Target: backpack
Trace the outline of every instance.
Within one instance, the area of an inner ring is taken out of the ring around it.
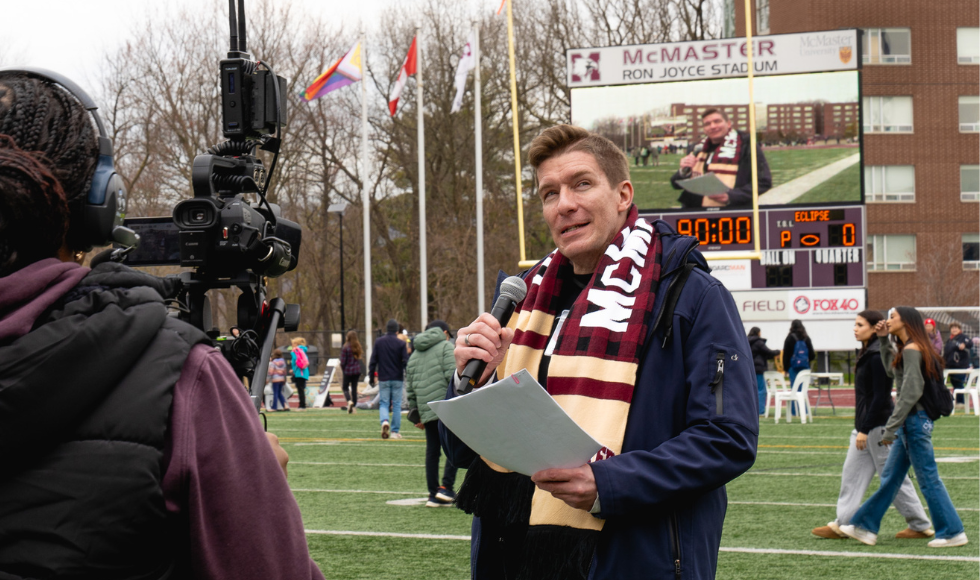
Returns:
[[[805,341],[806,340],[798,339],[794,345],[790,362],[790,369],[805,368],[809,367],[809,351]]]
[[[301,370],[308,368],[309,364],[309,360],[305,352],[302,348],[297,348],[293,351],[296,358],[296,367]]]
[[[923,370],[922,375],[925,383],[922,395],[918,402],[923,408],[930,420],[934,421],[938,420],[941,416],[948,416],[952,413],[954,406],[953,398],[949,390],[945,386],[944,381],[938,380],[931,377]],[[939,376],[942,376],[941,369],[937,369]]]

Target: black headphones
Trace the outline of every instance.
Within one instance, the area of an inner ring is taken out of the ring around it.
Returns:
[[[100,117],[97,112],[98,108],[93,99],[78,85],[66,77],[45,69],[30,67],[19,67],[10,69],[0,69],[0,73],[24,73],[60,85],[78,100],[91,113],[99,132],[98,141],[99,155],[92,182],[84,203],[73,205],[67,242],[70,249],[88,251],[97,246],[104,246],[113,242],[113,232],[116,227],[122,226],[126,208],[126,192],[123,180],[115,171],[113,157],[113,147]]]

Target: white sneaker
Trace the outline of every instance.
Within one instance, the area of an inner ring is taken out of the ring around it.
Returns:
[[[968,543],[968,539],[964,531],[952,538],[944,539],[935,539],[927,543],[927,545],[932,548],[954,547],[966,545]]]
[[[402,435],[400,433],[396,432],[390,434],[390,438],[393,439],[402,439]]]
[[[835,533],[839,536],[844,537],[848,537],[841,531],[840,527],[835,520],[835,521],[828,522],[827,526]]]
[[[382,427],[381,438],[384,439],[388,439],[389,437],[390,429],[389,422],[387,421],[383,421],[382,423]]]
[[[859,541],[867,545],[872,546],[876,545],[877,534],[871,532],[862,528],[852,525],[841,525],[839,528],[841,532],[847,536]]]

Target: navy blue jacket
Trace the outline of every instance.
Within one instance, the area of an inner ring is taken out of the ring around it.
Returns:
[[[753,358],[734,300],[720,282],[701,269],[693,270],[674,310],[672,334],[665,343],[663,325],[645,341],[621,454],[592,464],[601,506],[599,516],[605,520],[589,576],[595,579],[639,578],[673,580],[714,579],[727,502],[724,485],[749,469],[755,461],[758,435],[757,389]],[[664,221],[653,222],[663,242],[663,273],[649,324],[651,333],[669,287],[686,261],[707,265],[693,237],[676,234]],[[503,543],[492,537],[495,523],[473,518],[471,560],[473,579],[491,578]],[[441,428],[443,446],[454,465],[468,466],[476,455],[449,431]]]
[[[405,368],[409,358],[406,342],[397,337],[396,333],[387,333],[376,340],[370,360],[368,379],[370,383],[373,379],[374,374],[377,369],[378,381],[403,380]]]

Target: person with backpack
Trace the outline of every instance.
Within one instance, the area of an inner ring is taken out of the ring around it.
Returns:
[[[914,308],[901,306],[890,310],[888,321],[880,321],[874,326],[879,340],[882,361],[888,375],[893,377],[897,395],[895,407],[881,432],[881,444],[892,446],[882,473],[880,488],[853,514],[850,525],[841,525],[840,530],[846,535],[868,545],[875,545],[882,518],[897,494],[910,466],[914,469],[920,489],[927,502],[935,529],[935,538],[927,544],[933,548],[962,546],[968,543],[963,524],[938,473],[932,442],[934,423],[940,416],[949,415],[952,409],[952,399],[942,380],[943,361],[935,352],[927,335],[921,315]],[[888,337],[889,333],[898,339],[894,348]]]
[[[299,399],[299,409],[306,409],[306,384],[309,378],[309,359],[307,353],[308,348],[305,339],[301,337],[291,339],[291,362],[293,381],[297,391]],[[333,405],[328,395],[325,406]]]
[[[889,453],[888,447],[879,444],[884,426],[892,413],[894,406],[891,396],[892,382],[882,363],[879,344],[875,334],[875,326],[884,316],[876,310],[866,310],[857,315],[854,325],[854,338],[862,344],[855,367],[854,379],[855,401],[855,419],[847,454],[843,467],[835,520],[812,530],[813,535],[828,539],[848,538],[840,530],[840,525],[850,524],[853,515],[857,510],[876,472],[881,478]],[[905,475],[894,501],[895,507],[908,523],[908,527],[894,536],[899,539],[921,539],[934,537],[934,532],[910,479]]]
[[[273,390],[273,394],[272,407],[269,411],[288,411],[290,410],[283,392],[286,385],[287,366],[280,348],[275,348],[272,354],[272,359],[269,364],[267,375],[272,384]],[[276,408],[281,403],[281,408]]]
[[[791,322],[790,332],[784,342],[782,354],[782,362],[784,370],[789,374],[790,389],[794,385],[796,377],[800,371],[810,369],[810,364],[816,357],[816,352],[802,322],[797,319]],[[791,405],[791,414],[796,416],[796,407],[795,403]]]

